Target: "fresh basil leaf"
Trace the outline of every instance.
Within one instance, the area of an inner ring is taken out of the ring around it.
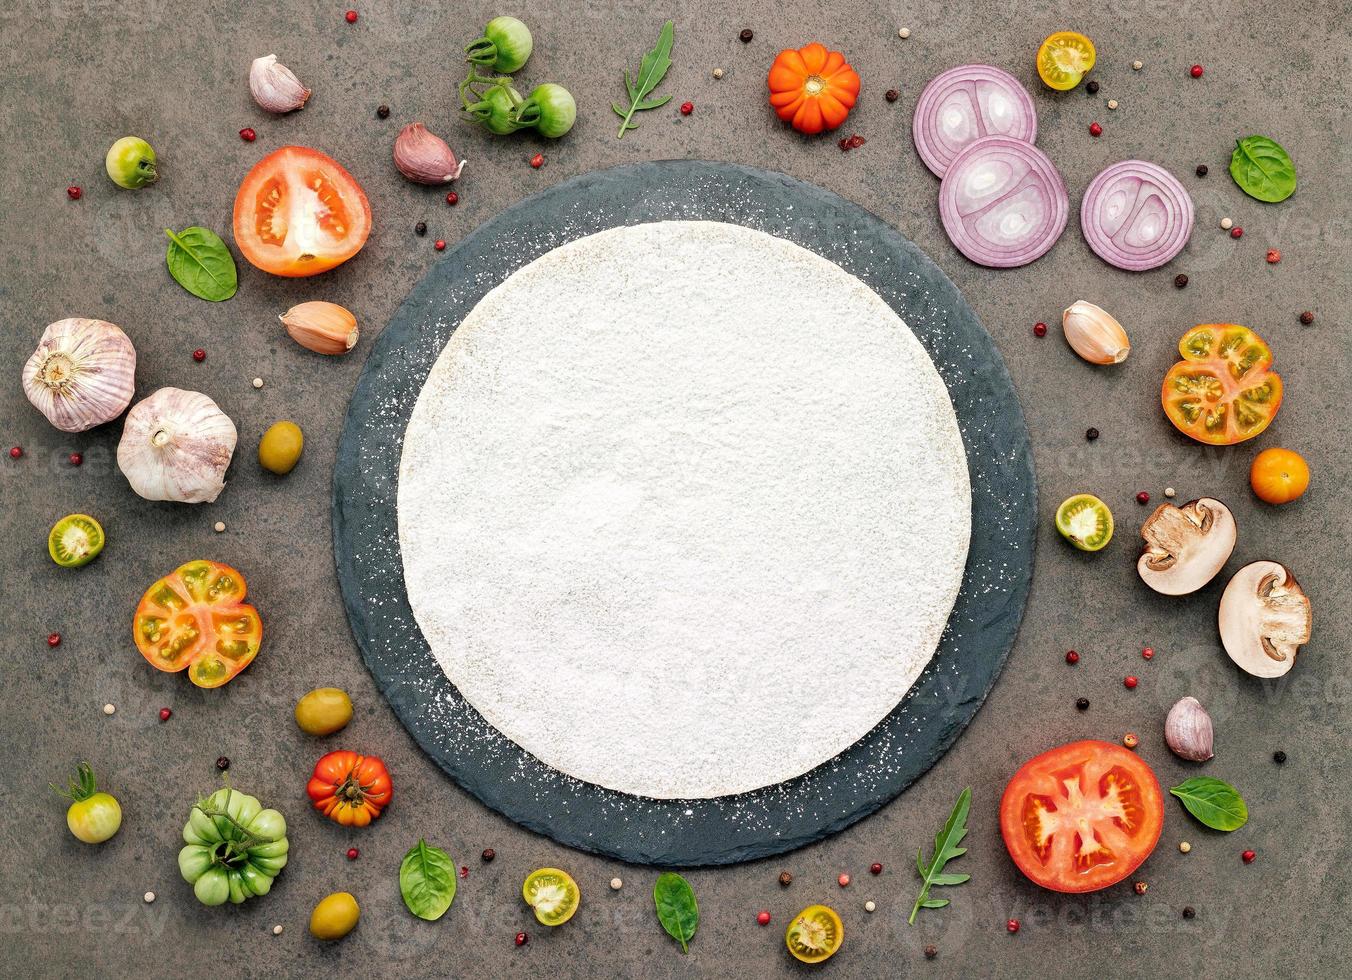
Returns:
[[[1170,793],[1180,799],[1187,810],[1204,825],[1219,831],[1233,831],[1245,825],[1248,818],[1247,805],[1234,787],[1220,779],[1202,776],[1189,779],[1183,783],[1170,789]]]
[[[438,920],[450,907],[456,892],[456,868],[446,852],[429,845],[422,838],[407,853],[402,860],[399,873],[400,890],[405,904],[415,916],[430,921]]]
[[[1290,157],[1283,147],[1268,137],[1253,135],[1238,140],[1232,155],[1229,170],[1237,185],[1248,195],[1262,201],[1273,203],[1283,201],[1295,192],[1297,184],[1296,170]]]
[[[237,272],[234,260],[228,248],[219,236],[205,228],[194,226],[177,233],[164,229],[170,241],[166,254],[167,266],[173,278],[189,292],[203,299],[215,302],[227,300],[237,291]]]
[[[680,874],[665,872],[658,877],[653,893],[658,918],[666,932],[680,943],[683,953],[688,953],[688,943],[694,936],[698,925],[699,915],[696,897],[689,883]]]

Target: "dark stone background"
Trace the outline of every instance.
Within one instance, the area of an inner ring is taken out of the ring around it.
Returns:
[[[1240,968],[1256,975],[1336,975],[1347,960],[1348,613],[1347,398],[1352,389],[1344,306],[1348,296],[1347,9],[1336,4],[1132,0],[1052,14],[1037,4],[638,5],[546,2],[525,11],[538,41],[526,78],[564,82],[577,94],[583,116],[563,142],[490,138],[454,119],[457,48],[499,9],[483,5],[363,4],[357,26],[342,22],[342,5],[23,0],[0,11],[0,116],[10,152],[0,202],[0,358],[12,381],[0,389],[0,440],[27,453],[0,466],[0,557],[6,569],[0,719],[9,818],[0,823],[1,923],[13,965],[34,975],[320,974],[654,976],[800,974],[781,946],[785,920],[810,901],[834,903],[846,920],[846,948],[825,970],[852,978],[925,969],[944,975],[1153,976]],[[1021,395],[1036,453],[1043,516],[1033,593],[1019,642],[989,701],[944,761],[892,805],[841,835],[780,859],[690,874],[704,918],[688,959],[657,928],[648,894],[655,872],[580,854],[518,829],[454,788],[406,736],[362,667],[342,612],[330,550],[329,481],[345,405],[372,339],[435,258],[433,238],[453,241],[510,203],[566,177],[615,164],[672,157],[722,159],[782,170],[840,193],[892,223],[947,271],[995,337]],[[910,108],[927,78],[959,62],[983,60],[1012,69],[1035,93],[1042,145],[1066,176],[1073,204],[1102,165],[1134,155],[1158,161],[1183,178],[1199,210],[1193,242],[1169,267],[1136,276],[1109,268],[1086,249],[1074,220],[1053,252],[1028,268],[999,273],[969,265],[946,241],[935,214],[937,184],[909,145]],[[1189,692],[1208,705],[1217,726],[1217,758],[1204,768],[1241,786],[1252,810],[1249,827],[1227,837],[1201,829],[1170,799],[1161,847],[1143,869],[1144,897],[1125,884],[1091,897],[1053,896],[1020,879],[1001,847],[995,813],[1003,783],[1022,760],[1066,739],[1141,733],[1142,751],[1167,787],[1190,773],[1160,742],[1163,713]],[[167,384],[206,390],[239,425],[241,441],[227,490],[213,506],[154,505],[134,497],[111,461],[120,425],[68,437],[49,427],[20,394],[17,375],[46,323],[67,315],[96,315],[123,325],[139,348],[138,395]],[[164,272],[162,228],[200,223],[227,232],[234,189],[253,160],[289,141],[333,153],[365,184],[377,225],[360,258],[318,280],[275,280],[242,263],[240,295],[218,307],[187,295]],[[1315,601],[1316,636],[1284,683],[1260,683],[1236,672],[1216,642],[1213,615],[1223,580],[1185,601],[1153,596],[1133,573],[1138,489],[1229,501],[1242,531],[1231,569],[1259,556],[1288,561]],[[144,665],[128,635],[134,600],[157,575],[201,555],[240,566],[267,624],[261,658],[224,691],[202,692]],[[1288,391],[1278,422],[1253,445],[1210,451],[1176,436],[1158,410],[1158,383],[1187,327],[1220,319],[1251,324],[1273,345]],[[234,783],[288,814],[295,856],[270,895],[239,908],[203,909],[178,877],[174,856],[190,798],[214,785],[219,754],[231,757]],[[852,153],[784,131],[763,105],[763,75],[778,48],[817,37],[845,50],[866,81],[848,128],[870,140]],[[375,829],[349,833],[304,810],[301,790],[314,758],[337,745],[381,753],[396,776],[396,803]],[[905,926],[916,884],[911,862],[967,784],[975,789],[965,886],[952,890],[953,906]],[[446,919],[428,926],[404,912],[395,883],[399,857],[420,834],[446,846],[471,871]],[[1133,335],[1133,356],[1111,372],[1084,366],[1055,334],[1035,341],[1029,327],[1082,297],[1113,311]],[[678,21],[671,103],[619,142],[608,105],[669,12]],[[457,209],[397,177],[388,154],[400,124],[423,119],[469,159]],[[122,833],[98,849],[74,841],[46,784],[89,758],[126,810]],[[1274,207],[1243,197],[1224,172],[1234,137],[1269,134],[1293,151],[1303,183],[1294,198]],[[1036,83],[1031,56],[1043,35],[1071,25],[1098,41],[1102,92],[1054,95]],[[353,308],[366,334],[349,357],[323,361],[287,341],[274,315],[315,297]],[[1119,517],[1118,540],[1096,557],[1072,553],[1049,526],[1056,502],[1079,489],[1100,493]],[[1300,503],[1272,510],[1251,497],[1245,471],[1259,447],[1298,448],[1312,463],[1316,483]],[[546,863],[569,868],[586,894],[577,918],[551,935],[534,925],[518,894],[523,874]],[[274,120],[252,106],[244,79],[250,59],[275,51],[316,93],[302,114]],[[41,543],[52,520],[74,509],[97,514],[111,537],[102,558],[74,574],[51,565]],[[139,194],[114,189],[101,172],[105,147],[127,132],[146,136],[160,153],[165,179]],[[358,709],[348,730],[320,746],[289,720],[295,698],[322,683],[348,688]],[[305,460],[284,480],[261,472],[252,459],[258,435],[276,418],[293,418],[308,434]],[[313,902],[340,888],[359,896],[364,921],[343,943],[321,948],[304,929]],[[1226,213],[1246,230],[1238,242],[1216,230]],[[753,924],[761,907],[776,916],[768,930]]]

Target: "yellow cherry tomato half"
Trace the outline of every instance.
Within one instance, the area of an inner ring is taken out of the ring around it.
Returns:
[[[580,904],[580,892],[576,883],[566,872],[553,868],[541,868],[529,874],[523,884],[522,892],[524,901],[532,907],[538,921],[544,925],[552,927],[563,924],[573,916]]]
[[[844,935],[843,924],[838,914],[832,908],[822,905],[813,905],[806,908],[791,920],[785,934],[786,945],[793,956],[803,963],[820,963],[831,957],[841,946]]]
[[[357,925],[360,915],[360,908],[354,896],[346,892],[338,892],[326,896],[315,906],[310,919],[310,931],[315,938],[327,941],[342,939]]]
[[[1052,34],[1044,40],[1037,53],[1037,71],[1043,82],[1056,91],[1066,91],[1074,88],[1094,66],[1096,58],[1095,47],[1090,39],[1079,33],[1071,31],[1061,31]]]
[[[1290,502],[1302,496],[1310,483],[1310,470],[1304,458],[1295,451],[1281,448],[1268,448],[1257,455],[1251,464],[1250,479],[1252,490],[1261,500],[1269,504],[1278,505]]]

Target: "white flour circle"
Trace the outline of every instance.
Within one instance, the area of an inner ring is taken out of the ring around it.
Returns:
[[[716,222],[660,222],[604,231],[557,248],[516,272],[480,302],[455,330],[427,379],[405,432],[398,493],[399,536],[410,606],[448,680],[503,735],[562,773],[618,791],[656,798],[707,798],[749,791],[801,775],[852,745],[894,709],[933,655],[961,584],[969,541],[971,496],[964,448],[945,386],[918,340],[892,309],[855,277],[806,249],[758,231]]]

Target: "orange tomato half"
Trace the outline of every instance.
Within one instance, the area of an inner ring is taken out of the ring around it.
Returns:
[[[144,594],[135,613],[133,627],[135,643],[145,659],[160,671],[174,672],[186,669],[193,684],[205,688],[221,687],[246,668],[261,646],[262,624],[255,607],[244,602],[247,587],[243,576],[232,567],[205,559],[187,563],[153,584]]]
[[[1294,451],[1281,448],[1268,448],[1257,455],[1251,464],[1250,479],[1252,490],[1264,502],[1275,505],[1287,503],[1301,497],[1308,487],[1310,480],[1310,470],[1304,458]]]
[[[1174,364],[1163,381],[1161,399],[1165,413],[1177,429],[1197,441],[1213,445],[1232,445],[1252,438],[1264,431],[1278,412],[1284,390],[1279,375],[1271,369],[1272,353],[1265,341],[1247,327],[1235,324],[1202,324],[1188,331],[1178,343],[1183,360]]]
[[[860,78],[840,52],[828,50],[820,43],[812,43],[800,49],[787,49],[780,52],[770,69],[768,80],[771,104],[779,118],[803,133],[814,134],[841,126],[857,99],[860,88]]]
[[[234,208],[234,239],[246,259],[257,268],[277,276],[302,277],[322,273],[352,258],[363,246],[371,230],[372,218],[369,203],[360,185],[340,164],[321,152],[302,146],[284,146],[260,160],[244,179],[237,193]]]

